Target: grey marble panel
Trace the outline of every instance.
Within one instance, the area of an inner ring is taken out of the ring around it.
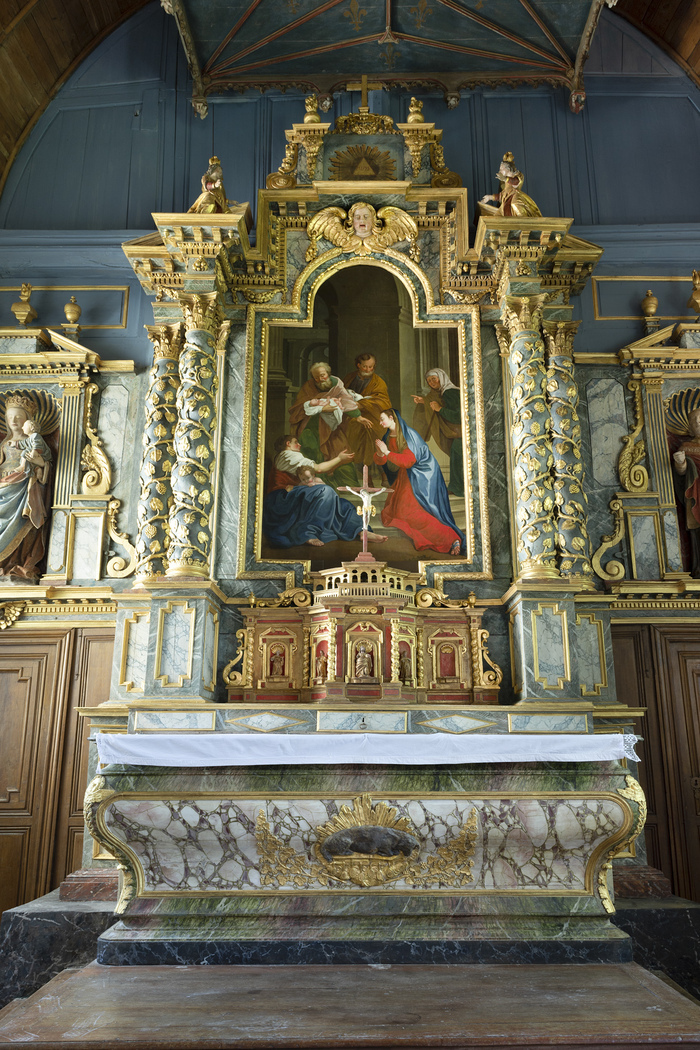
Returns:
[[[318,712],[317,721],[318,732],[403,733],[407,732],[407,717],[403,711],[391,712],[374,711],[364,712],[355,712],[324,710]]]
[[[99,580],[101,575],[102,547],[102,534],[103,528],[102,515],[97,516],[75,516],[73,539],[72,580]]]
[[[579,682],[583,690],[584,696],[601,689],[605,683],[606,671],[604,663],[605,655],[603,644],[602,625],[592,621],[586,616],[581,616],[580,621],[575,628],[575,644],[577,656]]]
[[[149,711],[139,710],[130,713],[130,731],[136,732],[157,731],[171,732],[188,731],[211,731],[215,729],[216,721],[216,710],[190,711]]]
[[[622,446],[622,439],[628,432],[626,417],[624,386],[619,382],[610,378],[592,380],[586,384],[586,393],[592,451],[592,470],[595,481],[604,486],[618,486],[617,462]]]
[[[652,514],[646,515],[636,514],[630,516],[629,520],[633,540],[636,575],[636,579],[647,580],[655,580],[660,578],[659,554],[655,524],[657,515]]]
[[[557,688],[560,680],[567,681],[565,658],[565,650],[564,627],[566,610],[556,613],[552,607],[544,606],[541,612],[533,616],[534,629],[537,648],[537,661],[535,673],[546,689]]]
[[[123,684],[131,683],[134,689],[142,692],[145,688],[149,648],[150,617],[148,613],[127,613],[125,618],[129,620],[128,629],[127,650]],[[132,614],[135,619],[129,619]],[[117,638],[121,637],[118,633]]]
[[[186,677],[190,674],[189,657],[195,624],[196,611],[186,612],[183,605],[174,605],[171,610],[162,612],[163,623],[158,676],[164,676],[164,685],[179,684],[179,677]]]
[[[112,468],[112,492],[119,486],[122,472],[122,460],[126,451],[126,465],[127,471],[134,469],[134,460],[141,458],[135,454],[135,445],[133,427],[128,425],[129,391],[124,383],[112,382],[102,391],[99,410],[98,431]]]
[[[550,715],[510,715],[510,732],[515,733],[587,733],[588,729],[587,718],[585,714],[554,714]]]
[[[663,513],[663,523],[667,569],[674,572],[683,570],[682,559],[681,557],[678,518],[677,514],[675,510],[669,510]]]
[[[49,572],[59,573],[65,569],[65,550],[67,523],[67,512],[59,510],[53,513],[52,517],[47,568]]]

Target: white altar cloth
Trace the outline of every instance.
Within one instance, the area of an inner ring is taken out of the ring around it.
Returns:
[[[440,733],[416,734],[235,734],[231,733],[117,734],[97,733],[96,738],[100,763],[177,767],[370,764],[377,765],[412,765],[532,762],[591,762],[619,760],[625,757],[636,759],[633,748],[635,737],[619,734],[581,735],[571,734],[507,734],[451,735]]]

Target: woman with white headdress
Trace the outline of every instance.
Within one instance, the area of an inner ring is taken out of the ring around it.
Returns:
[[[425,378],[430,390],[426,397],[415,395],[413,399],[416,406],[413,419],[414,426],[426,442],[432,437],[438,446],[450,459],[449,493],[460,497],[465,495],[464,479],[461,404],[460,390],[451,380],[443,368],[432,368],[426,372]]]

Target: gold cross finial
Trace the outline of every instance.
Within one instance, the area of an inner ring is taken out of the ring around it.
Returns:
[[[368,83],[368,75],[362,75],[361,80],[346,83],[346,91],[361,91],[361,104],[360,108],[368,111],[368,92],[371,90],[381,90],[383,86],[381,82],[376,82]]]

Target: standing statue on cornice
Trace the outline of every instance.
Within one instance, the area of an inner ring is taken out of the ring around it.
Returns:
[[[690,552],[690,570],[693,578],[700,578],[700,408],[694,408],[688,413],[687,426],[688,434],[678,450],[673,453],[674,481],[678,501],[685,512],[680,515],[680,525],[687,530]]]
[[[188,210],[189,213],[231,213],[231,206],[239,202],[227,200],[223,184],[223,174],[221,165],[218,157],[214,156],[210,158],[208,169],[202,177],[202,193]]]
[[[40,434],[54,432],[58,424],[57,409],[38,394],[41,401],[27,395],[9,395],[4,402],[4,425],[0,422],[5,435],[0,445],[0,576],[33,582],[40,575],[38,565],[44,557],[51,504],[50,480],[52,453]]]
[[[500,183],[500,192],[495,195],[485,195],[480,202],[480,213],[486,215],[500,215],[507,218],[516,217],[536,217],[541,215],[540,210],[532,198],[523,192],[524,174],[514,166],[514,155],[508,151],[504,156],[496,176]],[[498,208],[488,204],[489,200],[497,203]]]

